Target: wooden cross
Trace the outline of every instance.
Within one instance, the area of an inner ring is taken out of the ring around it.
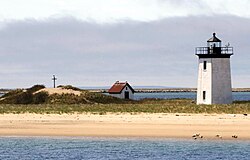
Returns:
[[[54,74],[52,80],[53,80],[54,88],[56,88],[56,81],[57,79]]]

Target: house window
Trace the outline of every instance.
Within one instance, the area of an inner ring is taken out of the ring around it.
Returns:
[[[203,100],[206,100],[206,91],[203,91]]]
[[[206,70],[207,68],[207,61],[204,61],[203,64],[203,69]]]
[[[127,86],[126,89],[127,91]]]

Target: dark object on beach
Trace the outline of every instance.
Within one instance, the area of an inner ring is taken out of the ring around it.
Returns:
[[[192,137],[195,141],[197,138],[201,138],[202,140],[203,136],[201,135],[199,134],[201,133],[195,133],[197,134],[193,134]]]
[[[238,138],[238,136],[237,135],[233,135],[232,138]]]
[[[215,136],[219,138],[222,139],[222,136],[220,135],[217,135]]]
[[[179,116],[179,114],[176,114],[176,116]]]
[[[242,115],[247,116],[249,114],[244,114]]]

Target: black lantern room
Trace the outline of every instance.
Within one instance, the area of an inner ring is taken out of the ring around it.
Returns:
[[[231,55],[233,55],[233,47],[229,47],[229,45],[225,46],[226,47],[221,47],[221,41],[220,39],[216,37],[216,33],[213,33],[213,36],[208,40],[207,41],[207,47],[197,47],[196,50],[196,55],[200,57],[198,58],[230,58]]]

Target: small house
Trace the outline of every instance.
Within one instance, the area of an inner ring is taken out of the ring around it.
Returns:
[[[134,99],[134,93],[135,93],[134,89],[130,86],[128,82],[122,82],[116,81],[112,87],[108,90],[109,95],[119,98],[124,99]]]

